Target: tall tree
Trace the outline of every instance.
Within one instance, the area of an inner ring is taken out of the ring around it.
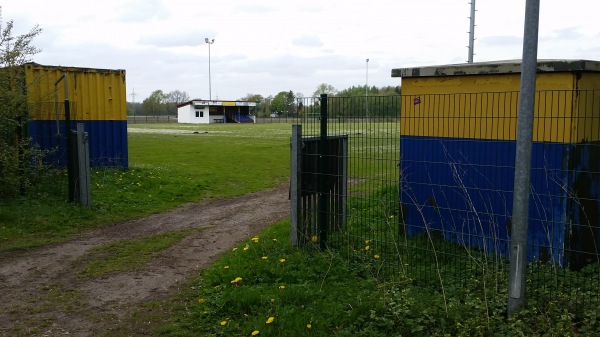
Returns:
[[[13,31],[14,24],[12,20],[3,23],[1,8],[0,6],[0,147],[0,197],[9,197],[24,191],[24,187],[31,185],[37,175],[28,164],[30,158],[36,154],[34,149],[30,148],[28,140],[24,138],[25,117],[27,109],[27,102],[23,64],[31,61],[32,56],[42,51],[33,45],[33,39],[43,31],[36,25],[25,34],[14,36]]]
[[[173,115],[177,114],[177,105],[181,104],[182,103],[190,101],[190,98],[188,94],[184,91],[175,90],[173,91],[172,91],[167,94],[165,99],[166,103],[166,110],[168,114],[172,114]]]
[[[167,96],[162,90],[156,90],[151,93],[151,95],[142,102],[142,106],[144,110],[147,114],[158,115],[166,112],[166,108]]]
[[[244,101],[254,102],[257,104],[252,113],[259,117],[265,117],[269,116],[267,112],[268,108],[267,104],[265,104],[265,100],[262,95],[258,94],[252,94],[248,93],[247,95],[239,99],[239,100]]]
[[[316,89],[313,94],[314,97],[317,97],[321,95],[321,94],[336,95],[338,91],[331,85],[325,83],[321,83]]]

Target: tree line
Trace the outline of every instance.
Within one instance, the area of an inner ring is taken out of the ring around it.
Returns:
[[[256,102],[257,106],[250,112],[258,117],[290,117],[305,113],[307,106],[311,105],[314,101],[313,97],[318,97],[323,93],[328,94],[329,97],[337,97],[347,99],[347,103],[352,102],[352,98],[363,98],[367,96],[372,96],[371,101],[376,96],[399,96],[401,92],[400,86],[385,86],[380,88],[375,86],[353,86],[342,90],[338,90],[329,84],[323,83],[316,88],[311,97],[306,97],[301,93],[296,93],[291,90],[287,91],[282,91],[273,96],[271,95],[265,97],[259,94],[248,94],[236,100]],[[144,116],[161,116],[166,115],[177,116],[177,105],[191,100],[189,94],[184,91],[177,90],[165,93],[161,90],[155,90],[145,99],[141,103],[127,102],[127,112],[129,116],[137,115]]]

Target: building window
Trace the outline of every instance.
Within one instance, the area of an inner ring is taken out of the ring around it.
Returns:
[[[199,116],[200,113],[197,109],[195,112],[196,116],[194,117],[198,118],[200,115]]]
[[[201,110],[200,113],[200,117],[203,117],[203,114],[204,110]]]

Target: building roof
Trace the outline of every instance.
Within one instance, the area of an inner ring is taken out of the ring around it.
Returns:
[[[447,76],[501,74],[521,73],[521,59],[517,60],[511,60],[484,62],[455,64],[392,69],[391,73],[391,77],[402,77],[406,78],[413,77],[430,77]],[[537,66],[538,72],[600,72],[600,62],[589,60],[538,60]]]
[[[178,108],[192,104],[202,106],[250,106],[248,107],[256,106],[257,103],[252,101],[239,101],[217,100],[209,100],[196,99],[181,103],[177,105]]]

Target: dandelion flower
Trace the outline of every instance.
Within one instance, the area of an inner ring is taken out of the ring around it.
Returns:
[[[227,323],[227,321],[225,320],[223,321],[221,321],[220,324],[221,326],[225,326]]]
[[[249,246],[247,245],[242,249],[245,251],[247,251],[249,248]]]
[[[263,256],[262,258],[263,260],[267,260],[269,258],[267,256]]]
[[[279,288],[281,290],[285,289],[285,285],[280,285]]]
[[[279,260],[280,263],[284,263],[287,261],[283,258]]]
[[[394,215],[390,215],[389,218],[392,219],[394,218]]]
[[[234,251],[238,250],[237,249],[237,247],[235,247],[231,250]]]
[[[251,239],[251,240],[256,243],[260,242],[259,241],[259,237],[256,236]]]
[[[240,277],[236,277],[235,279],[230,282],[233,284],[234,284],[238,283],[242,281],[242,278]]]
[[[226,269],[229,269],[229,266],[227,265],[222,268]]]
[[[309,323],[306,325],[307,329],[311,329],[312,328],[312,324]]]
[[[369,240],[365,240],[365,245],[369,245],[371,241]]]
[[[198,301],[198,303],[203,304],[205,303],[205,299],[201,298],[199,298]]]
[[[367,246],[363,249],[366,251],[368,251],[370,248],[370,246]]]
[[[269,317],[266,322],[266,324],[270,324],[274,321],[274,317]]]
[[[377,255],[372,256],[376,259],[379,259],[380,257],[380,256],[376,254]]]
[[[251,334],[253,336],[255,336],[259,334],[259,331],[258,330],[254,330]]]
[[[313,242],[317,242],[317,236],[315,235],[311,237],[311,241]]]

